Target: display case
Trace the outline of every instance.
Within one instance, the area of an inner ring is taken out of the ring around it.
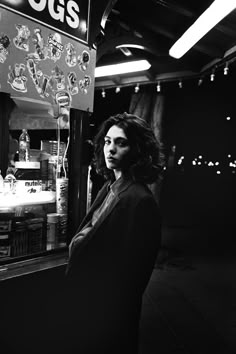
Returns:
[[[25,161],[17,161],[6,171],[12,171],[12,179],[10,173],[6,174],[3,183],[3,187],[0,192],[0,239],[4,240],[0,246],[0,260],[6,260],[21,256],[28,256],[46,251],[55,249],[66,246],[68,209],[68,178],[56,175],[57,165],[50,154],[47,160],[23,162]]]

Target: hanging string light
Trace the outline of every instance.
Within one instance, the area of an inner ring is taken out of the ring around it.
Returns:
[[[134,89],[135,93],[138,93],[139,91],[139,83],[137,83]]]
[[[162,86],[163,82],[177,82],[180,89],[183,88],[183,80],[188,79],[190,79],[190,77],[183,78],[163,79],[156,81],[156,89],[157,93],[162,91]],[[220,64],[215,65],[211,70],[210,76],[210,80],[212,83],[215,79],[216,71],[221,68],[224,65],[223,70],[224,75],[228,75],[229,71],[229,66],[230,62],[224,62],[224,64]],[[198,80],[198,86],[202,85],[203,81],[208,74],[206,72],[200,74],[198,78],[195,76],[191,78],[194,79],[194,78]],[[143,85],[150,84],[155,84],[155,82],[142,82],[140,83],[136,83],[134,87],[134,92],[137,93],[140,91],[140,84]],[[129,84],[125,84],[120,86],[115,86],[115,93],[119,93],[122,87],[129,86],[131,85]],[[103,87],[102,92],[102,97],[105,98],[106,96],[105,90]],[[113,88],[114,90],[114,86],[110,86],[112,87],[107,87],[107,89]]]
[[[118,85],[115,90],[116,93],[119,93],[120,91],[120,87]]]
[[[198,86],[200,86],[203,82],[202,76],[201,78],[199,78],[198,82]]]
[[[104,99],[106,97],[106,93],[104,88],[103,87],[102,92],[101,94]]]
[[[226,61],[226,64],[224,68],[224,75],[227,75],[229,70],[228,64]]]
[[[212,72],[210,76],[210,81],[212,81],[213,83],[215,76],[215,72],[213,69]]]

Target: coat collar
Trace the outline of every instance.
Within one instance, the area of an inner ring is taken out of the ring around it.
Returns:
[[[99,192],[87,214],[83,220],[78,230],[79,231],[88,223],[91,218],[93,213],[101,204],[109,191],[110,187],[111,188],[113,193],[114,193],[114,197],[109,207],[101,216],[91,231],[95,229],[96,230],[110,213],[114,208],[118,202],[120,198],[120,194],[122,194],[130,185],[134,183],[132,179],[130,178],[123,178],[119,181],[118,179],[114,184],[111,184],[111,182],[106,182]]]

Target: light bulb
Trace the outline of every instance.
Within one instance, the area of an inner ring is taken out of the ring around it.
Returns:
[[[227,75],[229,70],[228,63],[226,63],[226,66],[224,68],[224,75]]]
[[[138,83],[135,87],[134,91],[136,92],[134,93],[138,93],[139,91],[139,85]]]
[[[198,82],[198,86],[200,86],[202,84],[203,80],[202,78],[199,78]]]

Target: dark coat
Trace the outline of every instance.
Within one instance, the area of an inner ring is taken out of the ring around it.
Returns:
[[[79,247],[73,251],[66,272],[66,279],[69,298],[68,305],[69,318],[68,323],[69,332],[74,331],[70,338],[70,343],[77,353],[86,354],[96,353],[113,354],[137,353],[138,331],[140,314],[143,294],[151,275],[155,262],[161,239],[161,224],[159,207],[147,186],[127,180],[122,185],[108,208],[100,218]],[[86,225],[92,214],[104,199],[107,193],[107,185],[106,183],[97,196],[90,210],[79,227],[78,232]],[[73,345],[72,341],[73,335],[77,339]],[[71,348],[70,354],[74,353]]]

